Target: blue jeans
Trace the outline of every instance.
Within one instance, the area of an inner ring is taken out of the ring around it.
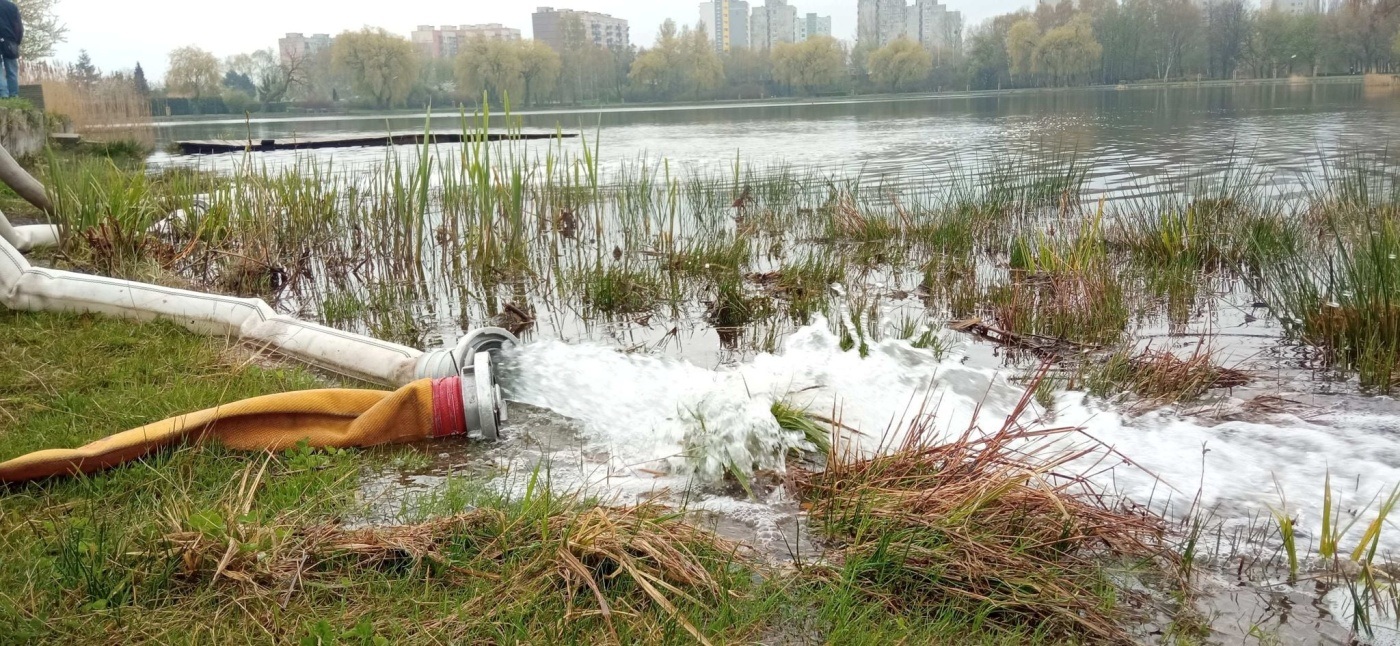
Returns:
[[[3,63],[5,82],[4,86],[0,86],[0,98],[19,97],[19,59],[4,58]]]

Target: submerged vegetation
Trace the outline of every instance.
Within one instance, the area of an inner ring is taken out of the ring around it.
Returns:
[[[1195,176],[1181,193],[1145,198],[1089,193],[1082,159],[1052,152],[982,165],[953,176],[841,175],[786,166],[678,169],[664,160],[641,159],[604,170],[595,137],[580,140],[536,145],[484,142],[388,150],[382,163],[346,168],[308,158],[275,167],[251,157],[227,175],[175,168],[155,171],[130,162],[54,155],[40,165],[66,233],[55,263],[113,275],[162,280],[271,300],[279,307],[337,326],[419,345],[447,320],[463,327],[496,321],[545,334],[596,334],[595,320],[634,338],[637,347],[662,346],[682,332],[709,334],[726,353],[771,350],[785,332],[822,314],[855,347],[888,338],[925,339],[948,320],[975,317],[1011,335],[1059,344],[1060,359],[1136,355],[1143,336],[1205,334],[1200,323],[1231,311],[1276,321],[1284,338],[1310,348],[1316,367],[1377,392],[1392,391],[1400,378],[1400,232],[1394,221],[1400,198],[1385,158],[1358,156],[1336,159],[1313,191],[1278,195],[1241,160]],[[1094,391],[1112,397],[1128,391],[1155,402],[1186,402],[1209,391],[1212,380],[1195,380],[1177,396],[1149,391],[1137,370],[1113,370],[1111,363],[1095,373]],[[464,131],[485,131],[491,117],[462,117]]]

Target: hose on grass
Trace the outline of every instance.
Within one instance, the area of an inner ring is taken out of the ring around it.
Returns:
[[[305,444],[317,448],[353,448],[465,435],[473,429],[466,408],[472,397],[464,397],[464,389],[475,389],[471,378],[453,377],[442,379],[421,379],[395,391],[334,389],[293,392],[258,397],[168,419],[119,433],[74,449],[43,450],[0,463],[0,483],[11,483],[97,472],[140,459],[168,446],[213,443],[232,449],[250,451],[279,451]]]

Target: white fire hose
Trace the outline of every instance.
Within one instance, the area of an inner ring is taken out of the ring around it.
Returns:
[[[61,231],[53,225],[13,226],[0,212],[0,305],[13,310],[90,313],[140,320],[167,320],[199,333],[237,338],[348,377],[399,387],[424,378],[463,377],[463,392],[472,396],[468,416],[483,420],[504,416],[505,406],[496,388],[493,361],[480,362],[475,355],[480,351],[490,357],[496,350],[519,341],[510,332],[497,328],[480,328],[469,333],[455,348],[427,352],[277,314],[265,301],[197,292],[86,274],[32,267],[21,252],[58,243]],[[50,214],[53,208],[42,186],[0,146],[0,179],[37,207]],[[489,439],[496,439],[495,423],[481,429]]]

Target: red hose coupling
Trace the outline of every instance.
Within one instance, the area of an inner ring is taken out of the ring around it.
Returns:
[[[461,377],[455,376],[432,380],[433,438],[449,437],[468,433],[462,395]]]

